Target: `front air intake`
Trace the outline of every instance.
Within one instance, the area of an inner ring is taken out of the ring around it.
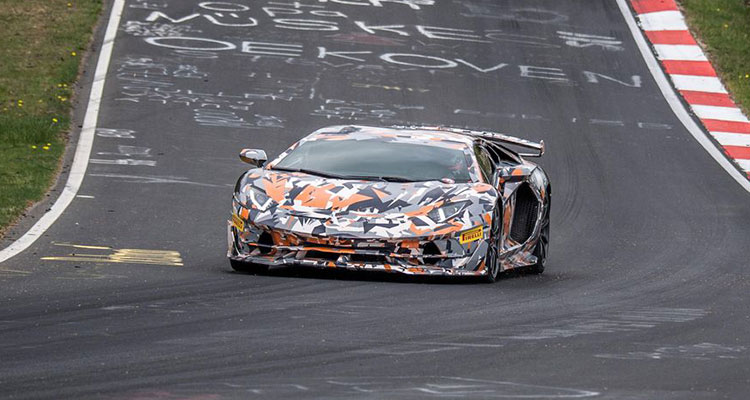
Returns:
[[[424,264],[430,265],[434,265],[438,263],[441,259],[440,257],[442,254],[440,250],[437,245],[433,242],[429,242],[425,244],[422,250]],[[429,257],[431,256],[439,256],[437,257]]]
[[[305,258],[320,260],[331,261],[337,261],[339,257],[338,253],[318,251],[319,250],[308,250],[305,255]]]
[[[524,184],[516,191],[516,202],[510,234],[510,238],[519,243],[526,242],[532,234],[537,218],[539,203],[537,199],[528,184]]]
[[[271,234],[265,231],[259,236],[258,243],[258,248],[260,249],[260,253],[264,255],[271,253],[273,249],[274,243],[273,239]]]
[[[386,259],[384,255],[372,254],[358,254],[357,253],[349,255],[349,261],[356,263],[363,263],[382,264],[386,263]]]

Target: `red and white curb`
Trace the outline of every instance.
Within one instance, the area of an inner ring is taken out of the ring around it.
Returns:
[[[720,145],[725,154],[736,163],[743,172],[750,178],[750,121],[734,103],[702,50],[689,31],[682,14],[674,0],[629,0],[635,12],[641,28],[652,45],[658,59],[675,87],[710,134]]]

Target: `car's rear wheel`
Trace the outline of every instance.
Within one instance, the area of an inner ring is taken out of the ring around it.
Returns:
[[[549,246],[550,218],[550,213],[551,203],[549,198],[548,200],[547,207],[544,215],[542,219],[542,226],[538,242],[532,254],[537,258],[537,262],[534,264],[528,267],[528,272],[534,274],[540,274],[544,272],[545,268],[545,264],[547,259]],[[549,196],[549,187],[547,190]]]
[[[485,261],[485,268],[488,274],[484,275],[484,280],[488,283],[492,283],[497,280],[500,270],[498,256],[501,245],[500,241],[501,239],[502,213],[502,205],[498,204],[493,211],[491,229],[488,243],[489,247],[487,251],[487,255]]]

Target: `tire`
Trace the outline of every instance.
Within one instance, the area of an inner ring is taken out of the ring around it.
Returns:
[[[545,263],[548,256],[550,224],[550,217],[551,199],[548,198],[547,208],[542,219],[542,226],[538,242],[532,254],[537,258],[537,262],[534,264],[528,267],[527,271],[532,274],[540,274],[544,272],[545,268]],[[549,194],[549,187],[546,192]]]
[[[254,274],[263,273],[268,271],[268,266],[264,265],[241,261],[229,258],[230,264],[232,269],[237,272]],[[239,245],[237,235],[236,228],[232,227],[232,237],[234,238],[234,242],[231,248],[231,252],[230,256],[235,257],[239,255],[237,248]]]
[[[485,262],[485,267],[488,273],[482,277],[486,283],[493,283],[497,280],[500,270],[498,259],[498,249],[500,245],[502,217],[502,204],[498,204],[493,211],[492,222],[489,239],[489,247],[487,251],[487,256]]]
[[[268,266],[264,265],[246,262],[230,259],[230,264],[233,270],[238,272],[255,274],[264,273],[268,271]]]

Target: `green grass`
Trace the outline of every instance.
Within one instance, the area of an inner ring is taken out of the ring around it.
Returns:
[[[0,25],[3,33],[0,42],[0,124],[0,233],[30,205],[44,196],[58,171],[70,123],[72,87],[77,77],[82,54],[89,42],[93,27],[101,10],[101,0],[0,0]]]
[[[746,114],[750,111],[750,3],[746,0],[681,0],[680,3],[685,13],[689,25],[703,43],[709,55],[721,78],[736,101]]]

